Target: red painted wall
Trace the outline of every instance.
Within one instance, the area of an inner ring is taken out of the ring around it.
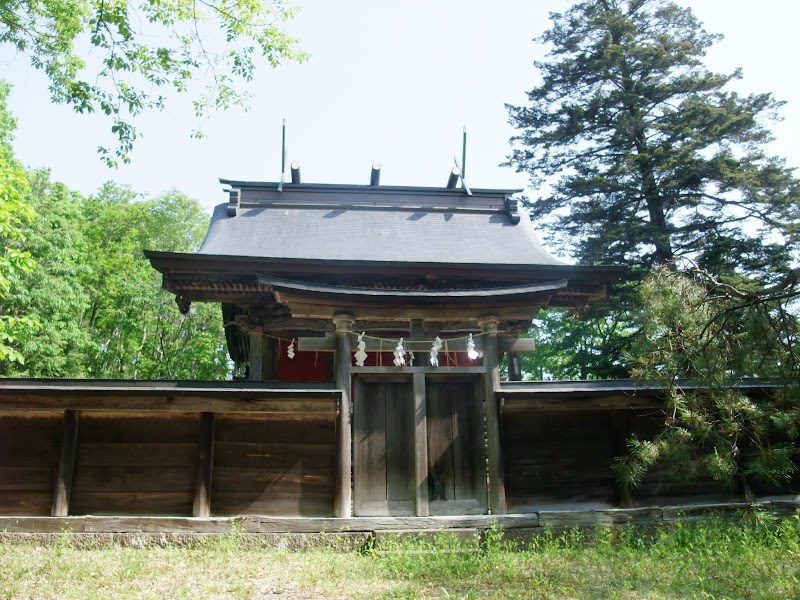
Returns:
[[[295,359],[288,359],[287,352],[290,340],[279,340],[280,350],[277,373],[277,380],[291,382],[325,382],[333,380],[332,352],[310,352],[298,351],[295,343]],[[481,357],[471,361],[466,352],[439,352],[439,367],[456,366],[480,366],[482,362]],[[369,352],[364,364],[368,366],[393,366],[394,356],[392,350],[382,352]],[[428,351],[415,353],[414,366],[430,366]],[[351,365],[356,366],[354,357]],[[406,361],[410,359],[406,354]]]
[[[288,358],[287,353],[290,341],[279,339],[280,351],[277,372],[277,381],[304,382],[324,382],[331,381],[333,377],[331,363],[332,352],[305,352],[297,350],[297,343],[295,343],[295,356],[292,360]]]

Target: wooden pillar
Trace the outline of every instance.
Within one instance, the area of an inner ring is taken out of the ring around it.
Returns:
[[[63,430],[60,458],[55,483],[51,515],[55,517],[64,517],[69,515],[69,506],[72,488],[76,454],[79,423],[79,412],[75,410],[65,410],[63,420]]]
[[[520,353],[516,352],[507,352],[508,376],[509,381],[522,381],[521,362]]]
[[[196,476],[193,509],[193,517],[210,517],[211,497],[211,492],[213,469],[215,414],[211,412],[202,412],[200,416],[200,434],[198,447],[199,451],[198,470]]]
[[[414,372],[413,377],[415,438],[414,436],[415,474],[415,487],[416,491],[415,504],[417,516],[429,516],[428,458],[427,437],[427,421],[426,388],[425,374],[421,372]]]
[[[272,337],[265,336],[259,333],[250,333],[250,364],[249,379],[252,381],[265,381],[277,379],[277,374],[278,356],[280,349],[278,340]]]
[[[336,492],[334,500],[334,513],[337,517],[348,518],[352,516],[351,472],[352,456],[352,433],[351,370],[352,360],[350,335],[355,318],[349,314],[338,314],[333,317],[337,342],[336,351],[336,387],[341,390],[341,399],[339,407],[337,426],[337,439],[338,453],[336,467]]]
[[[498,355],[498,340],[497,331],[498,319],[494,317],[486,317],[478,321],[483,335],[484,349],[483,362],[485,370],[484,379],[484,403],[487,434],[487,456],[489,495],[489,508],[492,514],[502,514],[506,512],[506,502],[503,469],[502,450],[500,434],[500,418],[496,396],[500,383]]]
[[[265,340],[264,336],[258,333],[252,333],[249,335],[250,341],[249,364],[249,379],[252,381],[263,381],[263,370],[264,344]]]

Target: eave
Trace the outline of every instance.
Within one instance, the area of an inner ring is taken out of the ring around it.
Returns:
[[[356,261],[339,261],[308,259],[294,259],[165,252],[146,250],[145,254],[154,268],[166,276],[175,274],[204,276],[209,275],[225,276],[238,275],[279,275],[283,274],[304,275],[322,274],[340,276],[385,276],[389,274],[398,277],[435,277],[453,279],[478,279],[487,281],[540,282],[567,279],[571,285],[599,284],[606,285],[622,279],[628,271],[626,267],[612,266],[545,265],[450,263],[427,262],[423,263],[360,260]]]

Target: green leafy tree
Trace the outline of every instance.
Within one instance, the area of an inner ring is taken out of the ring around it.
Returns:
[[[663,264],[678,256],[690,256],[715,275],[744,275],[773,283],[789,270],[800,240],[800,184],[781,159],[768,155],[765,144],[772,138],[766,126],[781,105],[768,94],[742,96],[727,89],[728,84],[742,75],[710,73],[702,64],[705,51],[719,36],[708,34],[690,11],[667,0],[582,0],[562,14],[552,14],[552,26],[538,40],[551,46],[548,60],[536,63],[542,82],[528,93],[528,105],[508,107],[511,122],[518,130],[508,164],[529,174],[534,185],[551,184],[545,196],[527,204],[548,238],[582,262],[630,265],[633,277],[642,277],[654,264]],[[628,305],[633,298],[617,294],[611,304]],[[619,329],[625,335],[616,341],[624,346],[629,330]],[[594,310],[588,316],[606,320]]]
[[[536,321],[532,336],[537,344],[534,352],[523,354],[522,365],[523,373],[528,377],[541,380],[557,378],[568,379],[618,378],[627,376],[628,372],[622,355],[623,349],[618,339],[625,337],[632,327],[630,314],[624,311],[612,310],[604,303],[594,309],[598,316],[590,318],[579,318],[563,308],[544,311]]]
[[[81,377],[139,379],[226,379],[229,371],[220,312],[211,305],[195,305],[186,316],[176,310],[172,296],[161,290],[160,275],[150,267],[142,252],[146,247],[189,252],[199,247],[209,219],[198,203],[175,191],[154,199],[143,198],[128,188],[108,183],[94,196],[85,198],[50,180],[48,171],[29,172],[28,202],[36,211],[36,218],[26,223],[13,247],[36,260],[36,268],[16,271],[8,275],[8,293],[1,306],[8,314],[23,314],[41,324],[38,330],[16,338],[13,349],[22,360],[0,362],[0,376]]]
[[[197,202],[177,192],[171,192],[155,199],[143,199],[129,188],[108,183],[85,203],[87,255],[95,264],[84,284],[90,296],[83,320],[90,333],[93,346],[88,369],[90,376],[141,379],[223,379],[229,372],[221,315],[217,307],[203,304],[192,307],[186,316],[176,310],[173,297],[162,290],[160,276],[143,256],[143,249],[153,248],[168,251],[193,252],[201,243],[207,227],[208,217]]]
[[[11,309],[4,300],[10,291],[13,279],[19,274],[30,271],[33,267],[33,262],[29,253],[19,247],[18,243],[24,239],[25,227],[34,217],[33,209],[25,201],[27,186],[25,171],[13,155],[12,143],[16,122],[8,110],[6,102],[10,87],[4,82],[0,82],[0,368],[5,364],[24,362],[24,357],[15,346],[35,329],[38,324],[22,309]]]
[[[622,485],[634,490],[655,462],[665,461],[674,473],[688,478],[704,474],[741,491],[750,500],[756,490],[787,489],[798,468],[800,429],[800,323],[792,304],[799,294],[796,272],[769,288],[738,288],[719,281],[703,270],[677,271],[664,267],[655,271],[641,286],[641,330],[631,355],[634,375],[641,380],[664,387],[666,403],[661,431],[651,440],[630,439],[630,454],[617,460],[614,468]],[[737,387],[746,376],[763,385],[761,393],[744,393]]]
[[[27,0],[22,2],[4,2],[0,8],[0,41],[28,56],[32,65],[43,72],[49,80],[51,97],[54,102],[71,104],[78,113],[100,112],[112,119],[111,130],[118,140],[115,148],[99,147],[102,158],[111,166],[128,161],[137,133],[132,121],[142,111],[164,108],[167,91],[180,92],[193,91],[195,112],[201,117],[210,109],[222,109],[245,103],[248,98],[242,86],[252,78],[258,65],[265,63],[274,67],[287,60],[304,60],[304,55],[282,27],[294,14],[294,7],[282,0],[251,0],[246,2],[175,0],[169,2],[118,0]]]
[[[51,182],[49,171],[30,171],[27,175],[28,190],[26,200],[36,213],[35,218],[25,226],[24,239],[15,241],[17,249],[28,254],[37,263],[35,268],[14,273],[9,279],[11,290],[5,301],[6,309],[13,313],[24,313],[40,324],[35,335],[28,335],[18,341],[17,347],[20,354],[26,358],[24,364],[9,364],[0,369],[0,374],[7,376],[64,377],[87,377],[86,358],[90,348],[89,331],[83,326],[82,319],[89,296],[83,284],[95,266],[87,254],[84,229],[83,198],[62,184]]]

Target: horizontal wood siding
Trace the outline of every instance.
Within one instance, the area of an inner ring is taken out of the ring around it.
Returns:
[[[279,415],[260,415],[216,414],[214,462],[211,492],[211,514],[220,516],[257,514],[283,516],[329,516],[333,514],[334,483],[335,419],[317,416],[284,418]]]
[[[651,466],[641,485],[634,492],[636,503],[642,506],[647,506],[676,504],[690,502],[715,502],[740,500],[741,497],[704,473],[700,472],[697,477],[690,480],[681,481],[676,478],[670,466],[661,461]],[[660,423],[663,423],[663,416],[643,415],[637,415],[631,419],[631,428],[639,439],[651,439],[660,429]]]
[[[560,413],[532,411],[516,411],[504,415],[502,423],[502,439],[508,512],[523,512],[570,503],[582,503],[596,505],[611,505],[616,494],[610,467],[613,457],[613,444],[610,414],[606,411],[595,411]]]
[[[81,412],[81,419],[70,509],[70,514],[182,515],[191,515],[199,430],[199,415],[195,413],[153,414],[121,412],[114,414]]]
[[[63,412],[56,412],[0,416],[0,515],[26,515],[37,516],[50,514],[55,475],[58,464]]]

